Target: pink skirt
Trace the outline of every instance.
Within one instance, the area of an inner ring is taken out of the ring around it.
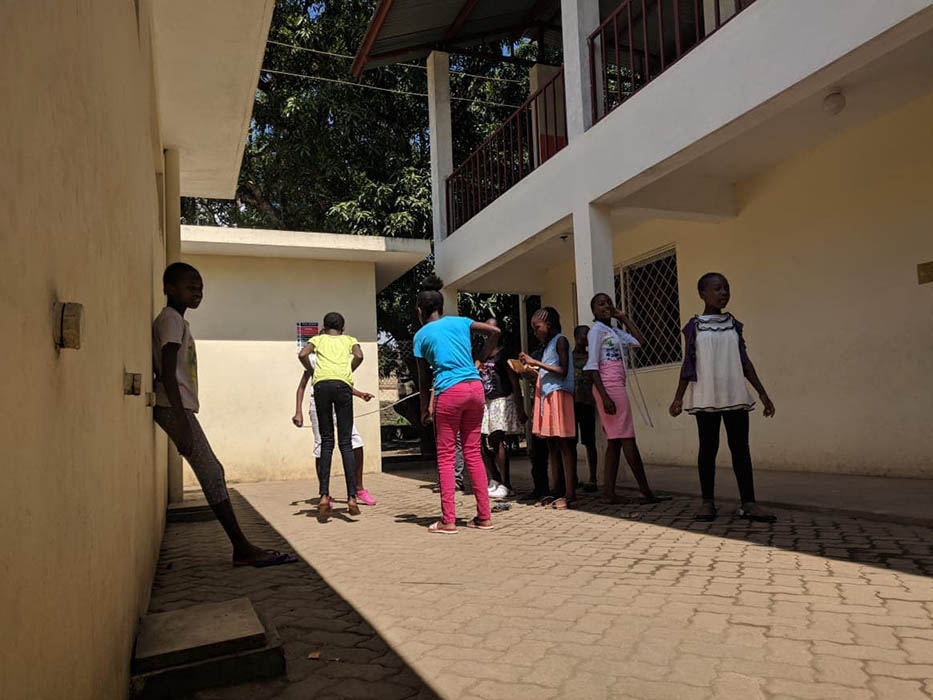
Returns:
[[[533,433],[541,437],[549,437],[572,438],[576,435],[576,424],[574,410],[574,394],[565,391],[557,390],[542,398],[539,378],[535,392],[535,397],[533,423]]]
[[[623,361],[618,360],[601,363],[599,369],[600,377],[607,393],[614,403],[616,410],[613,415],[606,414],[602,399],[594,385],[593,393],[605,435],[609,439],[623,439],[635,437],[632,413],[626,389],[626,376]]]

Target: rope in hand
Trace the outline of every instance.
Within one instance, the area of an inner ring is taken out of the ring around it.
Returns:
[[[354,415],[354,419],[375,414],[394,407],[402,403],[420,395],[420,392],[416,392],[386,406],[361,414]],[[310,428],[310,425],[303,425],[302,428]]]

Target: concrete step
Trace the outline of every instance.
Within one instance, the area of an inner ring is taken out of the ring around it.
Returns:
[[[285,660],[280,637],[269,621],[260,618],[247,597],[218,603],[202,604],[180,610],[146,616],[140,628],[133,665],[134,674],[131,684],[131,697],[137,700],[174,697],[204,689],[278,676],[285,672]]]
[[[166,518],[167,522],[192,522],[213,520],[214,515],[212,510],[203,496],[199,497],[186,498],[181,502],[169,504],[167,509]]]

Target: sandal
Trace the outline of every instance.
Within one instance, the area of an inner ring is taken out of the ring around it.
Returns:
[[[555,497],[547,496],[537,501],[534,505],[534,507],[551,507],[551,504],[556,500]]]
[[[698,522],[711,522],[715,520],[718,514],[718,510],[715,505],[709,504],[708,507],[705,503],[701,508],[694,516],[694,520]]]
[[[451,535],[457,533],[457,528],[451,529],[442,527],[443,523],[440,521],[436,521],[430,525],[427,529],[429,533],[434,534],[444,534]]]
[[[668,495],[654,494],[651,497],[643,496],[639,499],[639,504],[644,505],[648,505],[655,504],[666,501],[672,500],[672,497]]]
[[[478,517],[475,517],[467,523],[467,527],[473,529],[485,530],[489,530],[494,529],[495,525],[493,524],[485,525],[481,525]]]
[[[233,562],[233,567],[240,567],[251,566],[257,568],[263,568],[297,562],[299,558],[295,555],[281,552],[277,550],[264,550],[269,558],[250,561]]]
[[[755,514],[751,513],[747,509],[740,507],[736,512],[737,516],[752,522],[772,523],[776,522],[777,518],[775,515],[769,513]]]
[[[547,507],[552,509],[563,510],[567,510],[571,508],[573,501],[567,499],[563,497],[552,501]]]

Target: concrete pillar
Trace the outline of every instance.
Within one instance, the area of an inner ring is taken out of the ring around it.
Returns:
[[[449,56],[446,52],[434,51],[429,54],[427,61],[427,75],[429,122],[429,132],[432,192],[433,230],[435,246],[448,235],[446,178],[453,172],[453,158],[450,98]]]
[[[446,287],[441,290],[441,293],[444,299],[444,314],[448,316],[459,316],[458,299],[459,290],[452,287]],[[486,320],[484,319],[476,319],[479,320]]]
[[[164,151],[165,167],[164,183],[165,193],[164,201],[166,264],[179,261],[181,257],[180,232],[180,193],[179,170],[179,152],[174,149],[168,149]]]
[[[604,292],[612,296],[614,289],[612,226],[608,208],[584,203],[575,207],[573,213],[574,249],[577,315],[581,320],[592,318],[589,302],[597,292]]]
[[[592,101],[589,53],[587,38],[598,26],[600,21],[599,8],[599,0],[561,0],[561,13],[564,66],[564,77],[567,107],[567,120],[568,138],[571,142],[585,132],[592,124]]]
[[[179,170],[179,152],[174,149],[166,149],[164,153],[164,187],[165,253],[166,265],[179,261],[181,257],[180,228],[180,193]],[[180,503],[183,499],[183,469],[182,458],[173,443],[169,440],[167,465],[168,475],[168,503]]]

